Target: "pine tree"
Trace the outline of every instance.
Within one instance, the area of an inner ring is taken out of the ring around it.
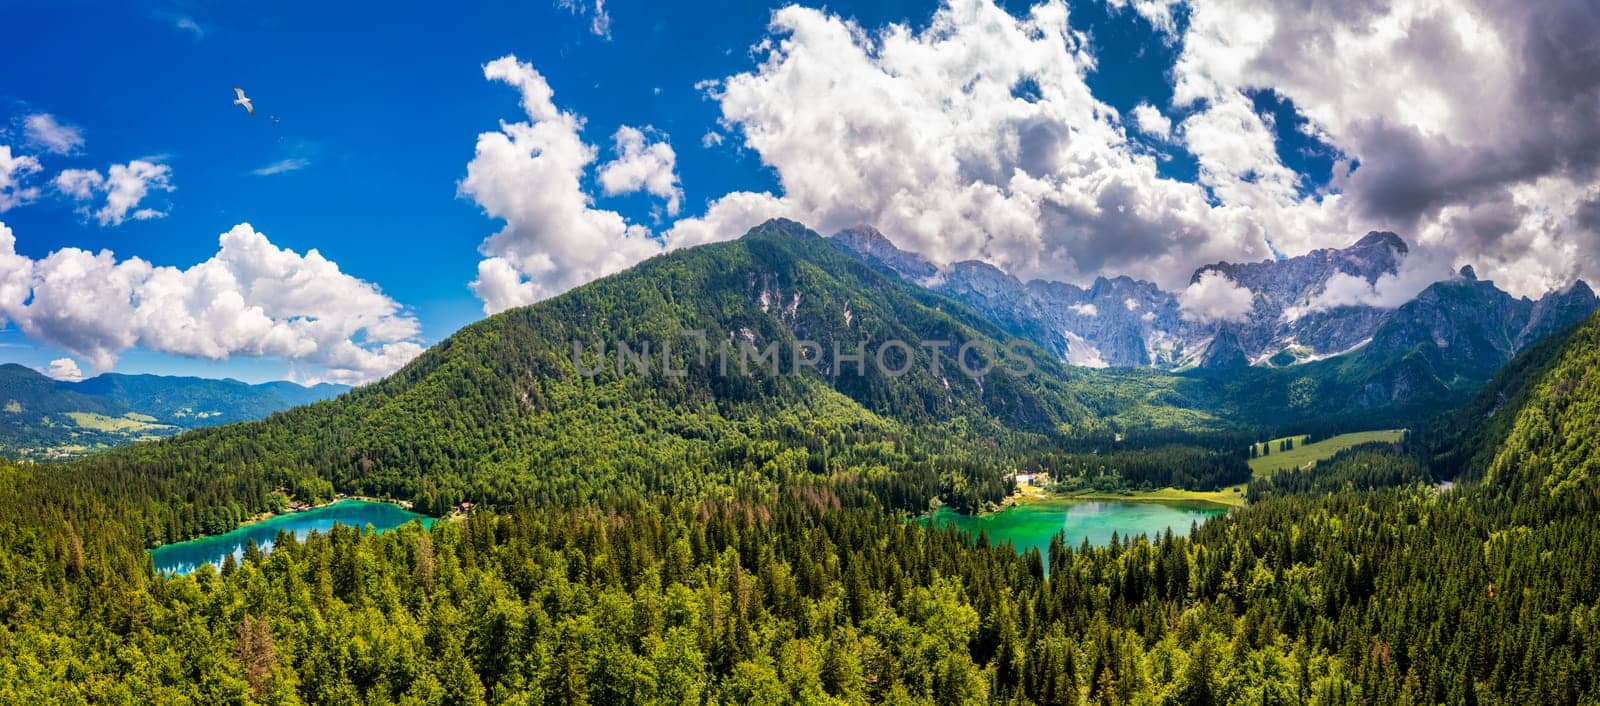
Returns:
[[[241,621],[237,631],[234,652],[235,658],[244,668],[246,678],[257,698],[262,697],[266,692],[272,672],[277,660],[276,649],[269,624],[264,620],[246,613]]]

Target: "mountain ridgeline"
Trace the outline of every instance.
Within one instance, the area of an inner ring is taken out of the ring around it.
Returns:
[[[862,412],[908,428],[961,422],[1036,444],[1042,439],[1105,439],[1160,430],[1255,435],[1363,427],[1375,413],[1397,425],[1420,422],[1466,399],[1517,352],[1594,311],[1597,298],[1583,282],[1535,301],[1513,298],[1466,269],[1393,310],[1355,304],[1324,309],[1308,306],[1336,275],[1371,281],[1396,271],[1408,247],[1392,233],[1371,233],[1349,248],[1321,250],[1276,262],[1210,265],[1194,273],[1221,272],[1254,293],[1253,312],[1244,323],[1202,324],[1183,319],[1174,295],[1128,277],[1098,279],[1089,289],[1056,282],[1021,283],[984,262],[964,262],[941,270],[868,228],[851,229],[824,240],[795,223],[774,221],[731,245],[674,253],[508,318],[470,327],[397,376],[399,382],[437,384],[420,370],[471,376],[473,394],[504,395],[487,406],[508,421],[519,418],[507,399],[547,413],[552,378],[572,377],[571,344],[581,345],[584,372],[604,356],[606,372],[589,383],[673,409],[679,401],[712,402],[718,414],[748,415],[759,407],[814,406],[819,399],[847,400]],[[336,395],[345,388],[108,374],[78,383],[55,382],[20,366],[0,367],[1,452],[17,458],[61,458],[207,426],[249,420]],[[439,360],[493,330],[517,345],[513,352],[475,348],[487,360],[511,357],[491,367]],[[412,405],[425,420],[455,409],[457,399],[398,402],[417,396],[392,382],[382,387],[380,409]],[[634,355],[651,345],[642,379],[614,380],[622,345]],[[433,458],[432,452],[394,449],[398,459]],[[301,464],[323,456],[298,454]]]
[[[169,541],[228,526],[267,507],[276,489],[313,501],[340,491],[413,499],[421,510],[442,511],[465,499],[502,505],[580,503],[642,492],[689,497],[714,486],[753,493],[794,478],[849,477],[915,509],[936,497],[970,510],[1005,496],[1016,457],[1065,436],[1104,432],[1106,408],[1130,403],[1084,398],[1095,386],[1039,348],[1011,339],[990,322],[954,302],[862,265],[794,222],[772,221],[736,240],[664,255],[541,303],[503,313],[471,325],[439,343],[394,375],[323,404],[297,408],[260,422],[202,430],[170,441],[125,448],[84,461],[91,484],[150,487],[135,512],[148,513],[153,541]],[[969,342],[968,369],[990,354],[997,364],[981,375],[967,375],[951,357]],[[624,343],[633,352],[649,351],[648,373],[618,354]],[[816,360],[793,361],[802,340],[818,344]],[[835,349],[852,352],[864,345],[862,362],[835,361]],[[877,351],[892,340],[908,344],[889,351],[880,370]],[[758,358],[774,343],[776,370]],[[232,470],[222,477],[212,471],[218,463]],[[725,364],[719,354],[723,341],[731,353]]]
[[[1099,278],[1089,287],[1039,280],[1024,283],[984,262],[960,262],[941,269],[921,257],[899,249],[879,232],[865,226],[844,230],[830,239],[842,249],[885,272],[892,272],[972,306],[1012,334],[1031,340],[1070,364],[1089,367],[1150,367],[1179,372],[1213,384],[1190,389],[1198,405],[1237,419],[1360,417],[1377,412],[1419,421],[1465,400],[1519,352],[1546,336],[1572,327],[1600,307],[1600,299],[1582,280],[1536,301],[1514,297],[1464,267],[1457,277],[1431,284],[1410,301],[1388,308],[1326,296],[1331,285],[1341,282],[1370,286],[1398,272],[1409,248],[1395,233],[1371,232],[1346,249],[1319,249],[1300,256],[1253,263],[1219,263],[1198,268],[1190,282],[1216,272],[1252,293],[1251,311],[1242,321],[1194,322],[1182,317],[1178,297],[1150,283],[1125,277]]]
[[[191,429],[263,418],[278,411],[332,398],[350,389],[345,386],[326,383],[309,386],[283,381],[255,384],[226,379],[106,373],[81,381],[56,381],[19,364],[0,365],[0,455],[27,458],[62,458],[138,441],[156,439]]]

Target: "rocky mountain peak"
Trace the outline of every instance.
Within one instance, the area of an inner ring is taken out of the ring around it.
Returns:
[[[1523,347],[1546,336],[1576,324],[1600,306],[1600,301],[1587,283],[1578,279],[1566,289],[1550,292],[1534,303],[1526,324],[1517,337],[1517,346]]]
[[[979,260],[967,260],[952,264],[948,269],[950,275],[958,277],[962,279],[1005,287],[1007,289],[1020,289],[1022,284],[1018,280],[992,264]]]
[[[1336,306],[1318,305],[1335,277],[1355,277],[1370,284],[1398,271],[1410,248],[1396,233],[1372,230],[1345,248],[1323,248],[1290,258],[1242,263],[1221,262],[1196,269],[1192,282],[1209,270],[1223,273],[1237,286],[1250,290],[1256,304],[1249,320],[1222,325],[1184,319],[1176,293],[1128,276],[1101,276],[1083,285],[1043,280],[1022,281],[984,261],[959,262],[941,270],[917,254],[901,250],[873,228],[864,226],[843,230],[831,240],[853,256],[961,301],[1000,324],[1008,333],[1034,341],[1073,365],[1231,368],[1253,364],[1293,365],[1368,349],[1375,358],[1402,356],[1420,343],[1431,343],[1470,376],[1486,374],[1538,338],[1565,329],[1600,306],[1594,291],[1583,281],[1536,301],[1510,296],[1487,280],[1478,280],[1472,266],[1462,267],[1459,277],[1435,283],[1402,308],[1343,302]]]
[[[1410,250],[1404,241],[1392,232],[1372,231],[1347,248],[1322,248],[1294,257],[1246,263],[1221,262],[1200,267],[1191,276],[1190,283],[1198,282],[1203,274],[1213,271],[1220,272],[1239,284],[1255,291],[1271,290],[1277,293],[1283,304],[1316,292],[1334,274],[1339,273],[1359,277],[1371,282],[1384,275],[1396,272],[1400,262]]]
[[[1393,232],[1383,231],[1372,231],[1355,243],[1350,249],[1370,249],[1378,247],[1386,247],[1402,254],[1409,253],[1408,247],[1403,239]]]
[[[863,224],[851,227],[834,234],[830,239],[834,244],[859,258],[886,268],[904,277],[917,281],[924,280],[937,274],[938,268],[920,255],[900,249],[892,241],[873,226]]]
[[[859,246],[874,250],[887,249],[899,249],[875,227],[865,224],[860,224],[842,230],[833,236],[842,243],[854,247]]]

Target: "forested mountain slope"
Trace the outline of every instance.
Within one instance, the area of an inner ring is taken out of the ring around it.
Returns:
[[[142,506],[153,542],[229,526],[265,507],[267,495],[281,487],[301,499],[327,498],[337,490],[415,499],[422,509],[439,511],[465,499],[500,504],[578,502],[632,490],[691,497],[715,487],[763,486],[793,475],[865,474],[866,482],[892,485],[918,479],[896,493],[918,508],[936,495],[968,508],[1005,495],[1008,459],[1045,439],[1099,429],[1102,408],[1134,405],[1098,391],[1084,403],[1070,371],[1030,345],[1012,346],[994,326],[957,304],[869,269],[793,222],[773,221],[735,241],[665,255],[542,303],[490,317],[444,340],[392,377],[330,401],[292,410],[261,422],[199,431],[170,441],[125,449],[82,461],[85,481]],[[979,378],[962,374],[950,359],[964,342],[983,343],[981,349],[1036,368],[1029,375],[1004,361]],[[618,344],[650,352],[648,373],[631,361],[619,369]],[[778,369],[740,356],[743,344],[761,352],[774,342]],[[878,368],[873,351],[891,339],[908,342],[884,359],[899,376]],[[866,345],[865,363],[834,365],[834,345],[847,352]],[[821,350],[815,362],[794,363],[799,338],[814,341]],[[922,341],[950,341],[939,368]],[[702,332],[710,348],[703,359],[689,330]],[[573,360],[573,342],[583,345],[582,373]],[[661,354],[670,345],[673,371],[665,370]],[[604,366],[593,356],[606,345]]]
[[[1503,447],[1519,414],[1539,390],[1539,383],[1563,358],[1573,344],[1573,338],[1594,327],[1580,325],[1553,334],[1524,350],[1496,374],[1494,378],[1466,404],[1450,413],[1442,415],[1429,424],[1425,436],[1433,446],[1434,456],[1431,461],[1435,474],[1443,478],[1482,479]]]
[[[403,498],[436,513],[466,500],[497,505],[579,503],[641,491],[693,498],[714,490],[726,496],[781,484],[792,477],[853,479],[881,492],[891,505],[920,510],[934,496],[963,509],[977,509],[1006,495],[1012,470],[1035,466],[1065,444],[1093,453],[1122,434],[1136,440],[1164,428],[1189,432],[1335,419],[1363,389],[1341,377],[1351,361],[1326,361],[1285,371],[1258,369],[1181,378],[1147,371],[1098,372],[1070,368],[1031,345],[1020,345],[962,305],[864,265],[792,221],[771,221],[736,241],[673,252],[545,302],[500,314],[462,329],[385,381],[259,422],[194,432],[170,441],[125,449],[82,461],[59,493],[129,504],[149,545],[226,529],[272,505],[278,491],[302,500],[327,499],[337,491]],[[978,377],[963,374],[950,358],[968,341],[1010,358]],[[872,351],[891,340],[906,341],[911,360],[886,359],[902,376],[881,370]],[[635,361],[619,367],[618,344],[649,353],[644,373]],[[861,365],[833,359],[859,344],[867,347]],[[795,361],[801,339],[817,343],[815,360]],[[762,363],[740,354],[771,344],[773,357]],[[949,341],[937,363],[927,341]],[[1193,471],[1211,485],[1228,474]],[[659,357],[669,345],[672,371]],[[574,342],[585,355],[574,364]]]
[[[1600,322],[1593,318],[1567,338],[1561,355],[1539,378],[1537,386],[1516,412],[1504,441],[1490,465],[1486,485],[1520,490],[1525,496],[1539,491],[1559,501],[1571,500],[1585,506],[1593,502],[1600,487]]]

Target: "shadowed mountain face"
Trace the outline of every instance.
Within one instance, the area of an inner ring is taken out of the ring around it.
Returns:
[[[839,247],[868,262],[968,304],[1016,335],[1026,337],[1073,365],[1159,368],[1237,367],[1240,355],[1251,366],[1287,367],[1375,346],[1384,355],[1396,357],[1429,340],[1436,343],[1446,382],[1462,376],[1480,382],[1518,351],[1544,336],[1570,327],[1600,306],[1593,291],[1583,281],[1535,301],[1515,298],[1487,282],[1478,282],[1467,267],[1456,281],[1435,284],[1409,303],[1394,309],[1322,300],[1332,281],[1372,284],[1398,271],[1409,247],[1394,233],[1372,232],[1344,249],[1321,249],[1296,257],[1252,263],[1219,263],[1198,268],[1191,283],[1210,272],[1220,273],[1254,297],[1248,318],[1239,322],[1203,323],[1183,318],[1176,294],[1128,277],[1098,278],[1089,287],[1039,280],[1024,283],[985,262],[962,262],[940,269],[917,255],[902,251],[869,227],[857,227],[832,239]]]
[[[251,385],[237,380],[107,373],[79,382],[56,381],[20,364],[0,365],[0,455],[45,458],[70,455],[131,442],[168,436],[190,429],[258,419],[289,408],[336,397],[350,388],[326,383],[308,387],[285,381]]]

